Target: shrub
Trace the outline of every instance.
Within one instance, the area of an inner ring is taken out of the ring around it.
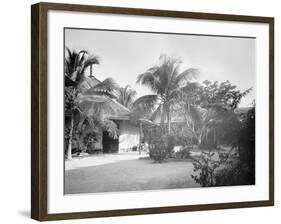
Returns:
[[[177,152],[174,152],[174,148],[176,144],[177,140],[176,136],[163,135],[158,137],[153,138],[149,147],[149,154],[152,159],[156,162],[161,162],[166,159],[169,158],[173,157],[187,159],[185,158],[190,158],[190,151],[188,151],[192,148],[189,146],[184,147],[184,148]]]
[[[202,186],[205,187],[215,186],[217,185],[216,180],[216,173],[217,169],[223,165],[226,165],[231,164],[233,159],[229,157],[232,157],[232,151],[231,151],[227,153],[219,153],[219,158],[217,159],[212,158],[214,157],[215,153],[210,150],[209,152],[202,152],[200,156],[197,158],[191,158],[194,160],[193,164],[194,168],[193,172],[197,172],[196,176],[192,174],[191,177],[198,183]]]
[[[232,185],[230,186],[237,185],[246,185],[255,184],[255,178],[254,178],[250,169],[246,164],[242,162],[239,162],[233,165],[233,164],[218,171],[215,175],[216,186],[223,186]]]
[[[190,147],[186,147],[179,150],[180,151],[175,152],[175,157],[177,158],[184,159],[191,158]]]
[[[133,146],[132,149],[132,151],[137,151],[138,149],[138,147],[137,146]]]
[[[157,162],[161,163],[163,160],[167,158],[168,152],[167,148],[168,148],[164,138],[160,137],[161,138],[154,139],[153,143],[150,145],[149,150],[149,156],[156,162]]]
[[[239,126],[236,131],[237,132],[235,141],[233,141],[233,147],[237,147],[238,153],[237,161],[220,170],[216,174],[215,178],[216,180],[216,184],[220,186],[229,185],[246,185],[255,184],[255,108],[251,108],[244,117],[240,118],[240,122]]]

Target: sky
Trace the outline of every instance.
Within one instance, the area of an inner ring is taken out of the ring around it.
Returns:
[[[138,75],[144,72],[149,68],[159,63],[159,58],[162,53],[177,58],[181,58],[183,62],[181,66],[182,71],[189,68],[196,68],[200,72],[197,81],[201,82],[206,80],[222,82],[228,80],[239,89],[243,91],[249,88],[253,87],[253,91],[242,100],[239,107],[250,106],[255,97],[255,39],[251,38],[226,37],[210,36],[188,35],[132,32],[109,31],[99,30],[73,29],[65,29],[65,46],[72,50],[86,50],[90,53],[99,57],[101,64],[93,66],[93,75],[101,81],[109,77],[113,78],[121,87],[129,85],[137,91],[137,97],[152,93],[147,87],[135,83]]]

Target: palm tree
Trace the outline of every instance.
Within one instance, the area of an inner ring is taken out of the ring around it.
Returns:
[[[134,100],[136,95],[136,91],[132,89],[131,89],[129,85],[128,85],[123,88],[122,87],[117,90],[117,101],[121,104],[129,109],[131,109],[133,105]]]
[[[87,68],[92,67],[93,64],[99,64],[99,60],[97,56],[91,55],[86,51],[85,50],[81,50],[78,52],[74,51],[76,50],[71,51],[70,49],[66,47],[66,50],[68,55],[65,59],[65,84],[68,85],[72,86],[77,88],[81,83],[85,77],[84,78],[85,71]]]
[[[161,119],[160,124],[162,131],[165,129],[163,127],[166,120],[167,120],[168,129],[167,131],[170,135],[171,112],[173,106],[177,104],[179,100],[181,100],[185,94],[183,89],[192,79],[197,78],[198,70],[191,68],[180,72],[180,66],[182,63],[181,59],[175,59],[170,57],[166,55],[160,55],[160,64],[152,67],[142,74],[139,75],[137,79],[137,83],[149,87],[153,94],[143,96],[137,99],[134,104],[135,107],[144,108],[145,111],[152,111],[150,119],[153,120],[160,115]]]
[[[81,128],[81,125],[85,123],[89,124],[94,131],[94,127],[104,127],[102,128],[113,130],[113,125],[110,121],[106,121],[103,115],[105,111],[114,110],[108,103],[109,99],[106,97],[111,97],[116,85],[112,79],[106,79],[102,82],[87,90],[83,89],[83,86],[81,85],[85,79],[85,70],[90,67],[94,64],[99,64],[99,59],[95,56],[89,55],[87,51],[82,50],[78,52],[74,51],[70,51],[67,47],[66,50],[68,54],[65,60],[65,112],[70,115],[69,130],[68,139],[67,158],[72,160],[72,148],[73,132],[75,124],[79,128]]]

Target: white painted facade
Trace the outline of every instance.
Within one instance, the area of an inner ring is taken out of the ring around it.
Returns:
[[[119,128],[119,152],[126,152],[132,150],[133,147],[138,146],[140,137],[139,132],[139,127],[136,125],[131,124],[128,122],[121,122]]]

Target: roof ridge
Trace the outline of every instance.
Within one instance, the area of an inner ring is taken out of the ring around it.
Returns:
[[[115,99],[109,97],[110,99],[111,100],[115,103],[117,104],[130,113],[132,111],[120,103]]]

